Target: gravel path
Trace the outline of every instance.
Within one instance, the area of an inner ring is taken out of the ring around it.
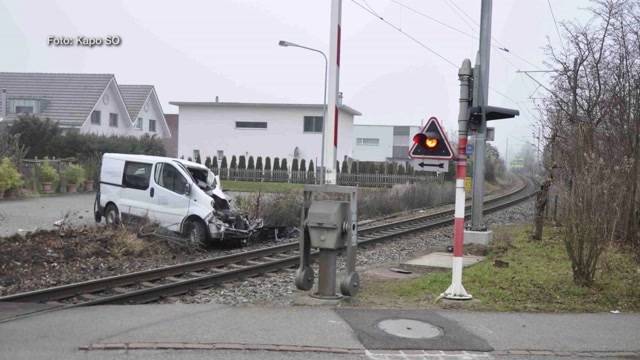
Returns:
[[[232,305],[253,304],[260,305],[265,304],[290,305],[293,301],[297,292],[294,283],[294,271],[281,271],[267,276],[252,278],[237,282],[226,284],[220,287],[202,290],[196,293],[166,300],[166,302],[193,303],[219,303]],[[452,226],[447,226],[432,230],[401,237],[392,242],[388,241],[358,250],[358,268],[360,269],[378,266],[386,264],[396,264],[402,261],[436,250],[442,251],[451,244]],[[534,210],[533,201],[529,201],[489,215],[485,217],[487,224],[492,226],[531,222],[533,218]]]

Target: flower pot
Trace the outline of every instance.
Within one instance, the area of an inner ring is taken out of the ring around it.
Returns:
[[[78,187],[78,186],[79,185],[70,183],[68,184],[67,185],[67,192],[70,193],[77,193]]]
[[[43,182],[41,183],[42,187],[42,192],[46,194],[50,194],[54,192],[53,189],[52,183],[48,182]]]
[[[85,191],[89,192],[94,190],[94,180],[86,180],[84,185],[85,189]]]

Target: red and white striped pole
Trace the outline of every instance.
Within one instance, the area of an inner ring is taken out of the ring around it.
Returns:
[[[452,265],[452,280],[451,284],[448,288],[441,296],[453,300],[467,300],[473,298],[466,291],[462,284],[463,254],[465,213],[465,190],[464,185],[466,174],[467,163],[466,158],[467,134],[467,124],[469,116],[470,88],[470,81],[472,73],[470,60],[465,59],[459,71],[460,89],[459,132],[457,160],[456,163],[456,185],[453,239],[454,237],[454,247]]]
[[[324,154],[326,174],[325,181],[328,184],[337,184],[337,171],[336,167],[338,142],[339,108],[339,86],[340,70],[341,36],[341,18],[342,0],[331,0],[331,7],[330,36],[329,62],[328,83],[328,100],[327,109],[328,121],[324,121],[324,144],[325,154]]]

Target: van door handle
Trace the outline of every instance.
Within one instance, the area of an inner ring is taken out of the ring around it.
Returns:
[[[154,187],[150,188],[150,197],[152,197],[153,199],[154,195],[154,188],[152,188]]]

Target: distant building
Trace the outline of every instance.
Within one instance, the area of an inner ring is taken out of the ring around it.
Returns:
[[[0,118],[4,126],[14,121],[22,115],[33,115],[43,119],[47,118],[59,124],[64,130],[103,135],[140,136],[144,134],[154,135],[160,138],[169,138],[171,134],[165,120],[163,111],[153,85],[118,85],[113,74],[24,73],[14,73],[0,72]]]
[[[366,125],[354,125],[353,146],[353,159],[361,161],[391,161],[401,163],[409,161],[408,155],[408,151],[412,141],[412,136],[416,133],[420,131],[421,127],[417,126]]]
[[[163,140],[167,156],[174,157],[178,157],[178,149],[179,127],[179,123],[178,114],[164,114],[166,122],[172,136]]]
[[[291,159],[296,158],[310,160],[319,165],[321,154],[321,144],[323,124],[323,105],[317,104],[249,103],[226,102],[169,102],[179,107],[178,155],[195,159],[198,154],[203,161],[208,156],[216,156],[218,151],[223,151],[230,161],[231,156],[265,156]],[[339,105],[338,147],[337,159],[342,160],[344,156],[352,157],[354,117],[362,114],[346,105]]]

